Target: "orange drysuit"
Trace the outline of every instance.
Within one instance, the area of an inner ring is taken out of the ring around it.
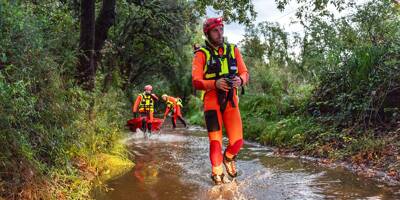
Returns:
[[[158,97],[154,94],[149,94],[141,93],[143,94],[139,94],[132,108],[132,112],[134,113],[139,112],[140,116],[142,119],[142,131],[146,130],[146,124],[148,124],[148,130],[151,131],[151,125],[153,121],[154,106],[154,102],[158,100]]]
[[[247,68],[237,47],[236,46],[232,47],[228,44],[224,44],[224,47],[220,47],[216,50],[209,46],[206,47],[209,53],[210,54],[205,53],[204,49],[196,52],[192,64],[192,84],[196,90],[204,90],[204,112],[210,144],[210,158],[212,166],[212,174],[222,174],[223,171],[222,164],[223,157],[222,152],[222,125],[224,125],[229,142],[229,143],[224,153],[228,158],[232,158],[238,154],[243,144],[243,136],[242,123],[238,104],[239,100],[237,94],[237,88],[233,88],[233,101],[227,103],[225,108],[221,110],[220,103],[218,96],[223,91],[219,91],[216,87],[216,80],[227,74],[221,73],[221,64],[222,63],[227,61],[223,60],[228,58],[229,66],[236,65],[231,69],[236,69],[235,75],[240,77],[243,85],[247,83],[249,79]],[[220,63],[219,65],[215,65],[211,76],[209,71],[212,62],[209,61],[210,55],[214,56],[213,59]],[[234,55],[234,59],[229,58],[230,51],[231,53],[233,48]],[[218,75],[213,78],[216,74]]]
[[[171,96],[167,96],[167,100],[166,101],[167,105],[166,110],[164,114],[164,118],[166,118],[166,117],[171,110],[173,113],[173,117],[171,118],[173,126],[173,128],[176,128],[176,122],[178,118],[182,123],[183,123],[186,128],[187,126],[187,125],[185,121],[182,116],[181,109],[182,104],[179,101],[178,103],[178,99]]]

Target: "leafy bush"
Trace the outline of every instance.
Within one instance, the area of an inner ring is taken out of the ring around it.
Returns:
[[[356,14],[350,17],[339,20],[333,24],[336,30],[337,36],[331,40],[337,41],[332,46],[328,46],[326,54],[332,55],[336,58],[330,65],[336,66],[323,68],[319,75],[319,81],[314,94],[314,97],[310,104],[311,111],[316,112],[316,116],[323,115],[325,120],[336,122],[337,125],[344,127],[356,124],[362,124],[366,127],[384,122],[395,122],[399,117],[398,109],[400,105],[395,99],[400,98],[399,82],[400,84],[400,74],[398,54],[399,53],[400,29],[398,17],[398,13],[389,1],[381,1],[377,2],[371,2],[359,8]]]
[[[3,46],[0,50],[0,188],[0,196],[9,199],[23,199],[34,198],[38,199],[61,198],[66,196],[77,199],[82,198],[88,198],[91,187],[91,180],[81,173],[89,171],[96,175],[96,166],[84,165],[78,165],[77,159],[87,164],[99,153],[106,152],[125,157],[126,153],[120,145],[118,140],[123,137],[122,133],[129,106],[125,105],[126,99],[124,93],[118,89],[114,89],[105,94],[97,91],[90,94],[74,86],[73,79],[73,74],[76,63],[75,47],[78,34],[75,20],[71,16],[62,4],[47,4],[38,6],[29,3],[22,4],[0,0],[0,42]]]
[[[189,97],[189,100],[186,107],[189,107],[188,111],[185,114],[187,117],[188,122],[191,124],[205,126],[204,114],[203,109],[203,101],[199,98],[193,95]]]

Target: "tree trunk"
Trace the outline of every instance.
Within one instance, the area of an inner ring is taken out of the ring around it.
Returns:
[[[78,84],[82,86],[86,90],[90,91],[94,89],[95,77],[95,65],[94,56],[95,22],[95,0],[82,0],[81,5],[80,28],[80,41],[79,45],[80,49],[79,62],[77,69],[77,80]]]
[[[116,0],[103,0],[102,5],[102,7],[99,15],[97,19],[96,19],[95,40],[95,59],[96,63],[95,64],[101,60],[101,54],[100,52],[103,47],[108,35],[108,31],[114,23],[116,14],[115,12]]]
[[[99,15],[97,19],[95,17],[95,0],[82,0],[81,5],[81,18],[80,43],[80,47],[81,53],[79,57],[78,72],[77,79],[79,84],[86,90],[90,91],[94,89],[95,85],[95,78],[97,66],[97,62],[99,62],[101,58],[100,51],[104,45],[107,35],[109,28],[114,24],[115,18],[115,10],[116,0],[103,0],[101,10]]]

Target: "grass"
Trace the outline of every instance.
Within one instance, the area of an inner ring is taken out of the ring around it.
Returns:
[[[133,165],[128,159],[128,154],[125,146],[119,142],[125,135],[125,122],[129,115],[129,105],[125,104],[126,98],[122,91],[112,90],[106,94],[95,92],[89,95],[82,92],[78,89],[61,90],[57,84],[49,88],[54,92],[45,91],[45,94],[40,94],[35,98],[31,98],[32,94],[28,92],[29,88],[18,85],[2,85],[0,80],[0,87],[10,91],[15,91],[1,97],[0,109],[7,113],[3,117],[11,123],[0,124],[2,128],[0,162],[0,183],[0,196],[9,199],[89,199],[91,190],[98,177],[108,172],[108,176],[118,174],[114,172],[129,168]],[[12,101],[11,96],[19,96],[20,101]],[[18,113],[21,109],[25,112]],[[46,99],[40,100],[41,96]]]
[[[184,117],[187,119],[190,124],[194,125],[205,126],[204,116],[203,109],[203,103],[201,99],[193,95],[189,97],[188,105],[184,107],[190,108],[185,110],[187,110]]]

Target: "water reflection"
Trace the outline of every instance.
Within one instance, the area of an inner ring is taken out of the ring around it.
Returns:
[[[400,188],[390,188],[376,182],[356,176],[341,168],[331,169],[320,167],[314,163],[295,158],[286,158],[274,156],[272,149],[255,144],[247,143],[240,155],[238,163],[239,177],[231,183],[220,186],[213,186],[209,177],[210,167],[208,155],[209,145],[206,133],[197,129],[164,130],[161,135],[154,135],[149,138],[145,138],[139,134],[133,136],[126,141],[135,157],[135,166],[132,171],[117,179],[109,182],[107,186],[115,190],[96,194],[95,199],[123,200],[128,199],[254,199],[367,199],[400,199],[399,195],[395,193]]]

